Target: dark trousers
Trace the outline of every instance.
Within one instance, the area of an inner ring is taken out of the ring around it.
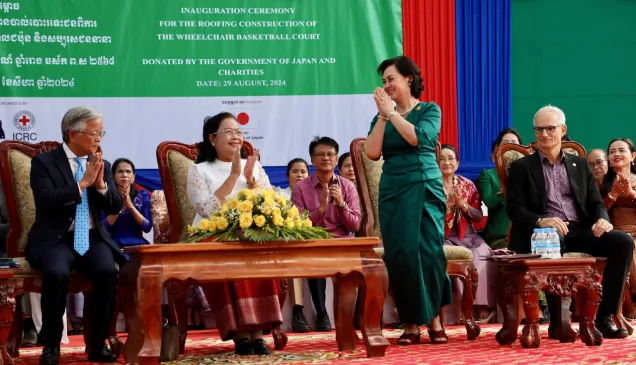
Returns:
[[[325,303],[326,299],[326,278],[320,278],[318,279],[307,279],[308,284],[314,306],[317,313],[326,311]]]
[[[104,345],[104,341],[108,336],[108,332],[113,315],[118,273],[116,269],[112,248],[104,241],[96,229],[91,229],[90,234],[90,248],[82,257],[73,248],[73,232],[69,232],[57,245],[53,247],[35,263],[34,267],[43,271],[42,294],[41,298],[42,314],[42,333],[45,346],[56,347],[60,345],[63,328],[63,316],[66,305],[66,299],[72,269],[84,274],[91,280],[92,290],[91,336],[89,345],[100,347]]]
[[[567,252],[583,252],[598,257],[606,257],[607,261],[602,276],[602,284],[603,292],[602,299],[597,312],[597,317],[609,316],[618,312],[623,294],[625,283],[633,257],[634,241],[630,235],[622,231],[615,230],[605,233],[600,237],[594,237],[591,228],[581,227],[575,222],[570,222],[568,228],[568,234],[564,237],[560,235],[562,251]],[[551,319],[557,317],[550,315]],[[551,305],[552,300],[548,300]],[[550,309],[552,314],[552,306]]]

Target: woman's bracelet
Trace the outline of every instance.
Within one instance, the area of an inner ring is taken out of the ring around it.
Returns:
[[[607,195],[611,200],[616,201],[616,197],[615,197],[610,193],[607,194]]]

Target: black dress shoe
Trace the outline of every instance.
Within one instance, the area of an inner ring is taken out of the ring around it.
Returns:
[[[316,327],[316,331],[323,332],[329,332],[332,330],[328,313],[325,311],[323,312],[319,312],[317,315]]]
[[[304,315],[302,306],[297,305],[293,307],[292,322],[292,332],[299,333],[306,333],[312,331],[308,324]]]
[[[51,347],[45,346],[43,349],[42,355],[40,357],[40,365],[55,365],[59,364],[60,353],[60,349],[58,345],[58,347]]]
[[[101,345],[101,347],[97,346],[90,346],[87,348],[88,356],[88,361],[103,363],[111,363],[117,361],[117,356],[110,351],[106,345]]]
[[[238,340],[235,343],[235,354],[242,356],[253,355],[255,354],[255,352],[252,344],[249,338],[243,338]]]
[[[625,338],[629,335],[626,329],[617,327],[609,316],[605,316],[601,317],[597,317],[595,321],[596,327],[600,331],[604,338],[615,339]]]
[[[272,353],[270,349],[267,345],[263,339],[257,339],[252,342],[252,346],[253,348],[254,354],[259,355],[271,355]]]

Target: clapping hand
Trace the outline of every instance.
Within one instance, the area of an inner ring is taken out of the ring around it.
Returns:
[[[329,203],[330,198],[331,194],[330,193],[330,189],[328,184],[324,184],[323,187],[321,194],[321,203],[319,207],[320,214],[324,214]]]
[[[120,193],[124,202],[124,206],[130,209],[132,209],[133,205],[131,200],[130,197],[130,185],[126,185],[128,186],[121,187],[119,190]]]
[[[252,184],[254,181],[254,177],[253,173],[256,162],[259,158],[260,152],[257,148],[251,156],[248,156],[244,169],[244,176],[245,176],[248,183],[248,184]]]
[[[384,89],[379,87],[374,90],[374,100],[376,104],[379,113],[382,117],[386,118],[390,113],[394,111],[393,103],[390,97],[386,93]]]
[[[240,176],[241,172],[241,162],[240,149],[237,149],[232,161],[231,170],[231,175],[236,177]]]

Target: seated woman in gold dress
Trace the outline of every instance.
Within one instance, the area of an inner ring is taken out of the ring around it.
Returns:
[[[601,185],[601,194],[611,222],[615,229],[623,231],[635,237],[636,233],[636,168],[635,164],[636,152],[633,142],[630,139],[618,138],[610,141],[607,152],[610,167],[605,175]],[[632,300],[626,300],[623,307],[623,315],[627,318],[636,318],[636,309],[633,304]],[[629,274],[630,293],[636,293],[636,266],[634,261],[632,261]]]

